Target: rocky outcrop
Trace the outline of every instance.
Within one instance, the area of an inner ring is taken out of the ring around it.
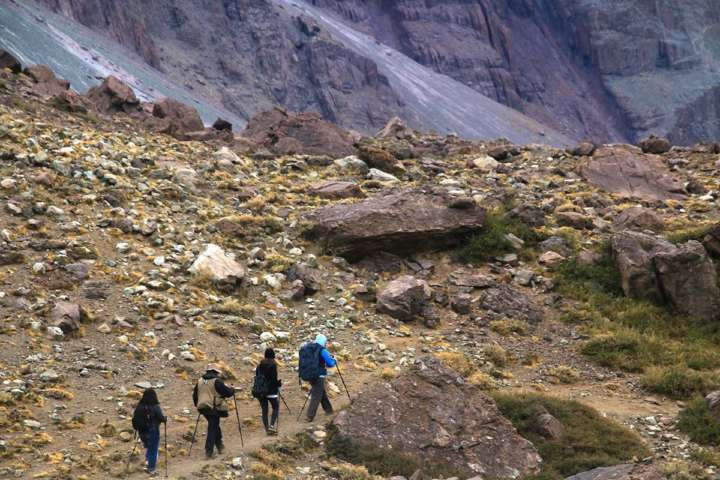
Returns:
[[[158,132],[176,136],[185,133],[202,130],[204,126],[201,118],[197,110],[182,103],[175,100],[166,98],[154,103],[152,107],[152,116],[158,119],[158,124],[155,129]]]
[[[519,436],[508,420],[503,417],[492,399],[476,386],[460,381],[458,373],[445,367],[436,357],[423,357],[410,371],[391,381],[372,385],[356,398],[352,405],[337,416],[332,424],[336,430],[334,441],[345,441],[364,449],[385,449],[408,457],[419,465],[431,468],[441,468],[467,478],[478,475],[484,478],[513,479],[536,473],[541,465],[541,458],[531,443]],[[447,408],[452,405],[462,405],[462,408]]]
[[[635,197],[648,200],[656,200],[679,199],[685,198],[685,191],[683,182],[668,170],[660,157],[653,155],[643,155],[638,148],[627,145],[614,145],[600,148],[596,150],[592,158],[583,164],[580,169],[581,175],[590,183],[609,192],[628,197]]]
[[[456,245],[469,235],[480,230],[484,224],[485,210],[476,206],[466,209],[450,208],[451,200],[442,195],[413,190],[407,190],[383,195],[379,195],[354,204],[333,205],[315,210],[305,217],[311,224],[305,233],[308,238],[317,240],[334,253],[354,260],[379,251],[384,251],[407,255],[417,251],[444,248]]]
[[[19,74],[22,70],[22,66],[20,62],[9,52],[0,48],[0,69],[9,69],[12,73]]]
[[[421,314],[432,295],[432,291],[429,285],[423,280],[417,279],[408,275],[404,275],[391,281],[377,296],[377,312],[383,313],[402,321],[409,321]]]
[[[720,290],[717,285],[717,274],[713,263],[700,242],[692,241],[676,246],[663,239],[642,233],[626,231],[612,236],[612,247],[620,273],[623,291],[628,296],[645,300],[660,304],[668,304],[680,313],[706,320],[717,319],[720,305]]]
[[[140,103],[133,90],[126,84],[116,77],[112,75],[105,78],[100,86],[94,87],[87,92],[87,96],[94,108],[102,113],[108,114],[125,113],[134,113],[138,111]]]
[[[625,464],[608,467],[602,467],[568,477],[564,480],[665,480],[666,478],[655,466],[643,464]]]
[[[242,135],[259,146],[266,148],[275,154],[294,154],[327,155],[335,157],[341,157],[349,155],[354,152],[352,135],[347,131],[336,125],[322,119],[320,115],[315,113],[308,113],[292,114],[280,108],[276,108],[256,115],[251,119]]]
[[[70,83],[66,80],[57,78],[52,70],[48,67],[44,65],[34,65],[26,68],[23,73],[31,78],[35,84],[33,91],[42,96],[48,96],[61,95],[69,89]]]

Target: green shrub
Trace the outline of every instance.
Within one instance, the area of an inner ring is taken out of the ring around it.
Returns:
[[[706,394],[719,387],[717,376],[712,373],[695,371],[683,366],[674,365],[667,367],[655,367],[648,369],[641,382],[643,387],[647,390],[654,393],[662,394],[674,399],[681,399],[688,398],[697,394]]]
[[[498,208],[487,213],[484,227],[481,233],[471,238],[467,244],[459,251],[459,258],[462,262],[475,264],[487,262],[498,256],[515,251],[512,242],[506,238],[511,233],[524,241],[526,248],[530,248],[546,238],[541,233],[517,219],[509,217],[504,208]]]
[[[680,244],[692,240],[702,241],[712,227],[714,225],[702,225],[700,226],[694,226],[684,229],[680,229],[667,233],[665,236],[667,240],[675,244]]]
[[[643,458],[649,453],[637,435],[621,426],[603,417],[594,410],[575,401],[567,401],[536,395],[514,395],[495,394],[494,397],[503,415],[509,419],[522,435],[533,443],[544,461],[542,473],[531,478],[535,480],[561,480],[571,475],[598,467],[619,464],[629,461],[634,457]],[[543,407],[552,415],[560,421],[564,428],[564,435],[558,440],[549,440],[537,434],[534,419],[539,406]]]
[[[645,368],[651,365],[665,364],[671,361],[672,357],[665,344],[649,336],[643,335],[631,329],[619,328],[616,332],[596,336],[587,342],[582,349],[583,354],[598,364],[610,368],[634,373],[643,372]]]
[[[680,413],[678,417],[678,428],[689,436],[692,441],[699,444],[715,446],[720,443],[720,423],[711,413],[703,397],[699,395],[690,401]]]

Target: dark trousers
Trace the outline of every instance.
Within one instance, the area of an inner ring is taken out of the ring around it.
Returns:
[[[211,415],[203,414],[208,423],[208,428],[205,446],[206,453],[211,455],[216,447],[220,450],[223,446],[222,433],[220,426],[220,421],[221,417],[218,415]]]
[[[146,455],[147,467],[149,471],[155,471],[158,456],[160,440],[160,433],[159,428],[152,428],[140,436],[143,444],[146,449]]]
[[[307,419],[311,422],[314,418],[320,404],[327,415],[333,412],[333,408],[325,390],[325,378],[322,377],[310,382],[311,386],[310,398],[307,411]]]
[[[278,398],[270,398],[264,397],[259,400],[262,412],[262,421],[264,426],[267,431],[271,425],[277,427],[278,418],[279,414],[279,403]],[[268,423],[268,414],[269,406],[272,406],[272,413],[270,423]]]

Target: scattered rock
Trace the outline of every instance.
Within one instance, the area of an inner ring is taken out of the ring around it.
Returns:
[[[59,328],[66,334],[79,330],[82,321],[85,321],[88,317],[87,313],[78,303],[64,302],[57,302],[54,307],[51,314],[54,324],[54,326]]]
[[[494,313],[498,317],[519,319],[532,323],[540,323],[544,318],[544,310],[528,296],[520,290],[510,285],[504,284],[498,284],[490,288],[482,291],[477,304],[482,308]]]
[[[555,214],[558,225],[569,227],[580,230],[590,230],[594,228],[592,218],[584,214],[573,212],[558,212]]]
[[[153,104],[152,114],[156,118],[161,120],[155,129],[159,132],[175,136],[184,133],[202,130],[204,126],[201,118],[196,109],[173,99],[165,98]]]
[[[103,113],[109,114],[122,113],[134,113],[138,111],[140,103],[131,87],[126,84],[116,77],[111,75],[105,78],[100,86],[91,87],[86,96],[92,104],[95,109]]]

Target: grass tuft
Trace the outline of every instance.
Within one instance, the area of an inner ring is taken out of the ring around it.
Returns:
[[[511,421],[521,435],[533,443],[544,461],[542,472],[526,480],[560,480],[572,475],[598,467],[614,465],[627,462],[634,458],[644,458],[649,452],[636,434],[603,417],[594,410],[575,401],[566,401],[532,394],[520,395],[495,394],[494,397],[503,415]],[[564,428],[564,435],[558,439],[546,439],[536,432],[535,417],[541,406],[561,422]]]
[[[678,417],[678,428],[689,436],[692,441],[702,445],[717,446],[720,442],[720,423],[712,414],[702,396],[697,396],[692,399],[680,413]]]

